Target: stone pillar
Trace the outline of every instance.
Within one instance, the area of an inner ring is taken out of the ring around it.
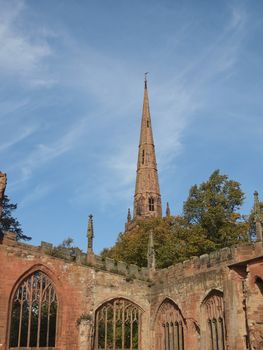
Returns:
[[[84,320],[84,319],[80,321],[79,328],[79,350],[91,350],[93,349],[94,329],[93,321],[89,320]]]

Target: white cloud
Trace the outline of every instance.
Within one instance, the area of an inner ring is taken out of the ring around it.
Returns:
[[[12,134],[12,136],[8,135],[8,138],[10,140],[4,143],[0,144],[0,153],[7,150],[17,144],[31,135],[35,132],[37,128],[32,126],[33,127],[24,128],[21,130],[16,135]],[[12,137],[11,141],[10,138],[10,137]],[[3,137],[2,138],[3,140]]]
[[[52,54],[52,51],[44,36],[37,41],[33,37],[34,33],[27,33],[18,28],[17,24],[23,15],[23,13],[26,9],[25,3],[22,1],[14,1],[12,0],[7,2],[3,1],[0,1],[1,12],[0,15],[0,76],[12,75],[16,78],[22,78],[30,84],[34,86],[38,85],[45,86],[55,83],[45,75],[43,62]]]

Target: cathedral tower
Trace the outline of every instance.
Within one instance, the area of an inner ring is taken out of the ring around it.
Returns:
[[[162,217],[162,212],[161,197],[159,185],[157,167],[151,121],[147,85],[147,77],[145,74],[144,91],[144,95],[142,115],[140,137],[138,156],[137,169],[136,185],[134,199],[134,211],[133,215],[134,219],[141,219],[149,217]]]

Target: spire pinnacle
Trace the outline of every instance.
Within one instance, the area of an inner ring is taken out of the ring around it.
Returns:
[[[262,211],[263,205],[259,200],[259,195],[257,191],[255,191],[254,194],[254,207],[253,211],[254,216],[254,220],[256,227],[256,233],[257,239],[258,241],[262,241],[263,237],[263,231],[262,227],[263,221],[263,213]]]
[[[169,204],[169,202],[167,202],[166,207],[166,217],[170,217],[171,215]]]
[[[148,268],[153,271],[155,270],[155,252],[154,247],[153,232],[151,229],[149,233],[148,249],[147,256]]]
[[[93,254],[93,243],[94,233],[93,222],[93,218],[92,214],[89,215],[88,226],[87,234],[88,242],[88,254]]]
[[[153,135],[151,121],[149,102],[147,84],[147,73],[145,73],[143,107],[142,112],[140,136],[138,156],[137,169],[136,185],[134,199],[134,218],[158,217],[162,216],[161,197],[159,185],[156,159]]]
[[[131,215],[130,208],[128,208],[127,221],[128,223],[131,222]]]

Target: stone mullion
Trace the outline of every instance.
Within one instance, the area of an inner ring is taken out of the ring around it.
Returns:
[[[41,320],[42,304],[42,286],[43,288],[42,283],[43,283],[42,274],[40,274],[40,282],[39,299],[39,305],[38,322],[37,339],[37,347],[39,347],[40,339]]]
[[[130,315],[130,350],[134,349],[133,348],[133,310],[131,310]]]
[[[215,350],[214,348],[213,331],[212,320],[209,319],[208,322],[210,333],[211,346],[211,350]]]
[[[18,340],[18,344],[17,344],[19,348],[21,345],[21,335],[22,321],[23,311],[24,297],[23,299],[24,289],[26,287],[22,286],[22,293],[21,295],[22,299],[20,301],[20,310],[19,323]]]
[[[219,330],[219,350],[225,350],[225,346],[224,329],[224,323],[223,318],[219,318],[218,322]]]
[[[123,300],[122,305],[122,350],[125,350],[125,303]]]
[[[141,350],[141,334],[142,328],[141,330],[142,326],[141,328],[142,320],[142,314],[140,310],[138,313],[138,349]]]
[[[33,292],[32,288],[33,284],[33,280],[34,276],[32,274],[31,279],[30,285],[29,302],[29,309],[28,324],[27,341],[27,347],[31,346],[30,345],[31,326],[32,312],[32,304]]]
[[[219,350],[218,345],[218,337],[217,324],[217,320],[215,319],[213,319],[212,326],[213,324],[214,333],[213,331],[214,335],[214,348],[215,350]]]
[[[174,335],[174,350],[179,350],[178,343],[178,322],[176,322],[178,321],[174,322],[174,327],[173,327],[174,329],[174,333],[173,331]]]
[[[99,313],[100,313],[99,311],[96,315],[96,322],[95,337],[95,350],[99,349],[98,348],[98,343],[99,327]]]
[[[48,288],[48,312],[47,327],[46,343],[47,348],[48,346],[49,348],[49,336],[50,320],[50,315],[51,299],[51,290],[52,289]]]
[[[104,346],[105,350],[107,350],[107,334],[108,318],[108,310],[106,307],[105,312],[105,327],[104,342]]]
[[[114,301],[113,306],[113,350],[116,350],[116,301]]]

